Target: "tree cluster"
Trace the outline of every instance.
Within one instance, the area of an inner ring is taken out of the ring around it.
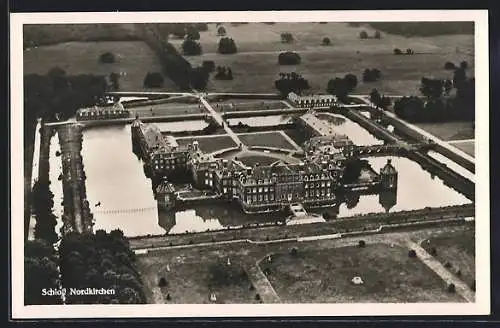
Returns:
[[[188,25],[186,28],[186,39],[189,40],[199,40],[200,38],[200,34],[197,28],[193,25]]]
[[[101,54],[99,58],[99,61],[102,63],[114,63],[116,60],[114,54],[110,52],[106,52],[102,54]]]
[[[193,39],[189,39],[184,40],[182,44],[182,50],[184,55],[200,55],[202,52],[202,48],[199,42],[198,42]]]
[[[220,36],[225,36],[227,32],[224,26],[219,26],[217,29],[217,35]]]
[[[237,48],[235,42],[232,38],[224,37],[225,38],[221,38],[218,45],[218,52],[222,54],[233,54],[237,52]]]
[[[147,72],[147,73],[144,79],[144,83],[143,84],[145,88],[160,88],[162,87],[164,83],[164,79],[163,75],[159,72]]]
[[[459,66],[457,67],[455,63],[447,61],[444,66],[444,69],[447,70],[455,70],[459,68],[466,70],[468,67],[468,63],[469,62],[465,61],[460,62]]]
[[[414,50],[410,48],[407,48],[406,51],[402,52],[404,51],[398,48],[395,48],[393,51],[394,54],[397,55],[412,55],[414,54]]]
[[[232,71],[230,67],[222,66],[217,66],[216,70],[215,79],[224,80],[233,80],[233,78]]]
[[[110,84],[111,89],[115,91],[118,91],[120,87],[119,84],[119,79],[120,75],[117,73],[113,72],[109,74],[109,78]]]
[[[374,82],[380,79],[381,77],[381,72],[379,69],[373,68],[375,69],[365,69],[363,73],[363,82]]]
[[[280,78],[277,80],[275,80],[275,86],[282,95],[287,95],[291,92],[298,94],[303,93],[301,92],[310,88],[308,81],[299,74],[293,72],[291,73],[279,73]]]
[[[57,114],[60,119],[67,119],[75,115],[76,111],[81,108],[93,105],[103,102],[105,98],[105,93],[108,89],[108,84],[105,76],[89,75],[66,75],[65,71],[59,68],[53,68],[46,75],[30,74],[24,76],[24,112],[26,123],[35,122],[37,117],[41,117],[48,121],[54,120]]]
[[[284,43],[292,43],[294,41],[294,37],[293,37],[292,33],[288,32],[284,32],[280,34],[281,40],[281,42]]]
[[[370,22],[368,24],[375,28],[388,33],[409,37],[414,36],[430,36],[452,34],[474,34],[474,22]]]
[[[56,216],[53,214],[54,196],[50,189],[50,181],[36,181],[32,190],[32,200],[36,219],[35,232],[35,237],[45,241],[50,244],[52,244],[56,242],[58,238],[55,228],[57,224]]]
[[[365,30],[361,30],[363,31],[360,31],[359,36],[360,39],[369,39],[370,37],[366,31]],[[380,31],[376,30],[371,38],[378,39],[382,38],[381,37],[381,35]]]
[[[356,182],[360,176],[361,172],[362,169],[367,167],[369,165],[368,161],[364,160],[354,159],[350,159],[346,161],[345,166],[345,170],[341,180],[343,184],[348,184]]]
[[[202,62],[202,66],[207,72],[211,73],[214,72],[215,68],[215,62],[211,60],[205,60]]]
[[[322,45],[324,46],[328,46],[332,44],[331,41],[331,39],[327,37],[324,37],[322,40]]]
[[[383,96],[379,93],[377,89],[373,89],[370,94],[370,100],[375,106],[379,108],[386,109],[390,106],[392,102],[390,98],[385,96],[386,95]]]
[[[278,61],[280,65],[299,65],[301,61],[301,59],[300,55],[295,52],[289,51],[285,51],[287,52],[283,52],[278,55]]]
[[[62,303],[61,297],[57,296],[42,295],[42,289],[57,289],[59,285],[59,274],[57,266],[57,259],[54,249],[48,244],[41,240],[35,240],[25,242],[24,271],[24,299],[25,305],[53,305]]]
[[[134,268],[135,256],[134,252],[130,249],[128,241],[120,230],[114,230],[109,233],[99,229],[95,234],[83,233],[85,234],[68,233],[63,239],[59,249],[61,262],[60,266],[63,287],[70,288],[94,288],[115,289],[115,295],[66,295],[66,304],[142,304],[146,302],[142,282],[138,273]]]
[[[341,101],[346,103],[348,94],[355,90],[358,81],[356,76],[352,74],[347,74],[342,78],[337,77],[328,81],[326,92],[334,95]]]
[[[206,87],[208,83],[209,77],[209,71],[205,68],[202,66],[197,66],[199,67],[192,68],[189,74],[190,84],[191,87],[198,90],[204,90]]]

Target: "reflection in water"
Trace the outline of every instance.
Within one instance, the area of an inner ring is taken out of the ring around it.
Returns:
[[[252,127],[261,126],[272,126],[286,124],[292,122],[292,118],[287,115],[272,115],[270,116],[258,116],[242,118],[235,118],[227,119],[227,121],[230,126],[237,125],[241,122],[241,123]]]
[[[190,120],[192,121],[169,122],[159,122],[153,123],[159,128],[161,132],[171,132],[192,131],[196,131],[201,130],[208,126],[208,123],[202,120]]]
[[[344,134],[348,136],[352,141],[356,145],[363,146],[376,145],[380,145],[385,144],[383,140],[377,138],[358,124],[349,119],[342,115],[327,113],[321,113],[317,115],[317,117],[329,121],[333,126],[334,131],[339,134]],[[344,121],[339,125],[340,120]]]
[[[82,152],[84,167],[87,178],[86,183],[87,195],[95,220],[94,230],[103,229],[109,231],[120,227],[126,236],[133,236],[149,234],[160,234],[165,232],[158,224],[158,220],[156,206],[150,180],[144,176],[143,165],[132,152],[130,125],[118,127],[107,127],[84,130]],[[101,203],[101,207],[94,207],[97,202]]]
[[[274,213],[254,215],[244,215],[237,204],[225,202],[184,206],[178,209],[178,216],[173,213],[158,213],[150,180],[145,177],[142,163],[132,152],[130,125],[119,127],[97,127],[84,131],[82,155],[87,178],[86,182],[87,194],[95,220],[95,229],[110,230],[120,228],[126,236],[135,236],[151,234],[180,233],[187,231],[204,231],[218,227],[238,226],[254,223],[265,223],[282,221],[288,216],[284,213]],[[331,208],[329,212],[338,213],[339,217],[376,212],[385,212],[387,207],[390,212],[471,203],[466,197],[444,185],[440,179],[423,170],[418,164],[405,158],[392,157],[393,163],[399,173],[397,195],[351,195],[337,208]],[[335,129],[345,128],[338,133],[347,133],[354,142],[360,144],[381,143],[358,125],[347,120]],[[56,175],[52,179],[55,204],[60,203],[63,190],[56,190],[55,186],[60,169],[60,158],[55,157],[55,145],[51,150],[51,174]],[[379,171],[386,163],[388,157],[368,158],[374,170]],[[324,213],[324,209],[308,212]],[[102,202],[100,207],[93,206],[98,202]],[[268,117],[259,123],[267,123]],[[59,169],[53,172],[52,167]]]

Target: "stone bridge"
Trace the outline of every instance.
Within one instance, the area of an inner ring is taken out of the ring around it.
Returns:
[[[436,146],[432,143],[418,143],[414,144],[389,144],[383,145],[361,146],[352,146],[345,149],[346,154],[355,157],[362,157],[385,156],[394,156],[403,155],[409,152],[416,151],[426,151],[434,148]]]

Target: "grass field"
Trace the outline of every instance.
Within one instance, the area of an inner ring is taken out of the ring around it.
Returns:
[[[178,145],[186,145],[196,140],[198,141],[200,149],[205,152],[210,153],[219,150],[238,146],[229,136],[224,135],[220,136],[210,136],[187,138],[179,138],[175,140],[180,144]]]
[[[464,301],[457,295],[446,293],[442,279],[433,272],[417,259],[408,257],[408,251],[402,248],[379,244],[372,244],[364,248],[352,247],[344,247],[330,250],[299,252],[296,258],[288,253],[275,254],[271,263],[264,260],[261,264],[262,271],[269,267],[270,273],[268,278],[283,302],[292,303],[312,303],[333,302],[337,303],[366,302],[456,302]],[[350,280],[355,276],[360,276],[365,282],[361,285],[353,285]]]
[[[285,137],[279,132],[274,131],[272,132],[255,133],[243,134],[238,134],[238,136],[243,143],[249,147],[254,146],[262,146],[295,150],[295,149]]]
[[[57,66],[65,70],[69,75],[84,74],[107,75],[113,72],[120,73],[126,73],[126,76],[121,76],[119,82],[121,91],[135,91],[146,90],[143,86],[144,78],[147,72],[161,72],[162,68],[158,59],[154,53],[145,43],[138,41],[104,41],[100,42],[70,42],[53,45],[39,47],[24,51],[24,74],[28,74],[32,73],[43,74],[47,73],[50,69]],[[101,64],[98,57],[104,52],[111,52],[115,54],[116,62],[111,64]],[[172,90],[177,91],[178,89],[172,81],[165,77],[164,87],[160,90]]]
[[[465,141],[467,142],[454,143],[451,145],[463,151],[471,156],[475,157],[475,142],[473,141]]]
[[[158,104],[143,106],[135,106],[127,109],[131,111],[131,116],[139,115],[139,117],[148,117],[153,115],[157,116],[172,115],[195,114],[206,113],[206,109],[202,105],[198,104],[166,103]]]
[[[415,125],[435,136],[445,141],[467,139],[474,139],[475,137],[474,126],[473,122],[449,122],[445,123],[419,123]]]
[[[192,262],[184,263],[181,257],[177,257],[177,261],[169,264],[169,272],[167,268],[167,264],[160,255],[149,255],[149,257],[140,257],[140,271],[147,288],[147,297],[151,302],[160,303],[187,304],[201,304],[212,303],[209,298],[211,292],[215,293],[217,300],[215,303],[255,303],[254,298],[255,292],[250,291],[249,287],[251,284],[245,270],[237,263],[231,263],[231,266],[227,266],[227,262],[222,259],[211,259],[198,262]],[[161,276],[166,279],[167,285],[163,287],[158,287],[158,283]],[[171,300],[167,300],[167,295],[170,295]]]
[[[464,282],[470,285],[475,279],[475,233],[474,229],[470,228],[462,231],[446,232],[430,238],[422,242],[422,246],[428,251],[432,248],[436,248],[437,253],[436,257],[444,266],[448,261],[451,265],[450,271],[456,273],[459,269],[461,272],[461,276]]]
[[[250,166],[254,166],[258,164],[262,166],[266,166],[278,161],[278,159],[265,156],[260,156],[252,155],[250,156],[238,157],[238,161],[239,160],[244,164]]]
[[[349,73],[357,74],[359,83],[355,92],[367,93],[373,88],[378,88],[381,92],[389,94],[419,94],[418,87],[422,76],[432,76],[442,78],[451,78],[452,72],[443,70],[444,62],[449,61],[457,62],[465,60],[473,64],[473,35],[461,35],[426,37],[406,37],[384,34],[380,40],[372,39],[362,40],[357,37],[361,28],[371,33],[375,32],[368,27],[354,28],[342,23],[317,24],[313,23],[278,23],[274,25],[251,23],[238,26],[226,26],[229,36],[235,39],[239,53],[232,55],[221,55],[216,53],[218,38],[215,34],[215,25],[209,25],[209,31],[201,33],[200,42],[205,50],[203,55],[186,57],[192,64],[199,65],[204,60],[214,60],[216,65],[223,65],[231,67],[235,80],[229,81],[211,80],[207,89],[221,91],[239,91],[268,92],[274,89],[274,82],[279,72],[297,71],[309,80],[312,92],[325,91],[329,79]],[[297,66],[279,66],[277,60],[278,54],[285,50],[295,50],[301,55],[302,63]],[[361,75],[365,68],[379,68],[382,72],[382,79],[374,83],[362,83]],[[410,46],[417,53],[412,56],[395,56],[391,53],[395,47],[405,49]],[[297,38],[294,44],[283,44],[280,40],[280,32],[290,32]],[[327,47],[319,45],[324,36],[330,37],[333,45]],[[469,75],[474,75],[471,67]]]

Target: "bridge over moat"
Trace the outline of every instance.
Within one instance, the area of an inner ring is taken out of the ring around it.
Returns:
[[[356,157],[364,157],[387,156],[402,156],[414,151],[425,151],[433,149],[435,145],[431,143],[416,143],[414,144],[391,144],[383,145],[361,146],[350,146],[345,149],[345,153],[351,156]]]

